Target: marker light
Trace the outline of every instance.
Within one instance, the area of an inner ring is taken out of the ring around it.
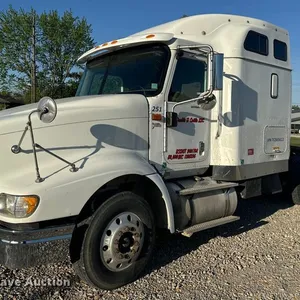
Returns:
[[[161,121],[162,119],[162,115],[160,114],[152,114],[152,120]]]
[[[149,38],[152,38],[156,36],[154,34],[150,34],[146,36],[147,40]]]

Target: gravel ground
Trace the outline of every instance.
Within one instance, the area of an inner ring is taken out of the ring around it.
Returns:
[[[237,214],[241,216],[241,221],[195,234],[190,238],[179,236],[163,235],[158,240],[155,255],[146,273],[141,279],[127,286],[111,292],[96,290],[79,281],[72,270],[71,266],[67,263],[46,266],[33,269],[13,271],[0,267],[0,280],[7,279],[19,279],[21,283],[20,287],[0,287],[2,299],[172,299],[300,299],[300,206],[291,206],[279,196],[268,199],[262,198],[240,201]],[[33,287],[29,284],[24,286],[29,277],[31,281],[41,278],[55,278],[68,279],[72,282],[70,287],[53,287],[49,286]]]

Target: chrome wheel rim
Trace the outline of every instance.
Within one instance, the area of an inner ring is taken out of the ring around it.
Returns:
[[[102,261],[106,267],[108,269],[114,272],[122,271],[130,266],[135,261],[136,261],[143,247],[144,239],[144,226],[140,218],[136,214],[129,212],[123,212],[112,219],[103,232],[100,245],[100,252]]]

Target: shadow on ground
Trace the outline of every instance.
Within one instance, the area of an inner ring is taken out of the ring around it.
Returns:
[[[165,232],[158,234],[156,249],[151,263],[147,270],[145,275],[168,264],[177,259],[197,249],[202,245],[219,236],[224,237],[231,237],[246,232],[264,225],[268,223],[265,219],[278,211],[290,208],[293,204],[290,200],[284,199],[284,195],[280,195],[260,197],[247,200],[240,200],[235,215],[241,218],[239,221],[196,233],[192,237],[188,238],[181,235],[180,234],[172,235]]]
[[[224,237],[231,237],[254,229],[269,223],[263,219],[265,219],[278,211],[290,208],[293,204],[288,199],[284,199],[282,195],[276,195],[278,196],[266,197],[261,197],[253,199],[239,201],[238,207],[235,215],[242,217],[239,221],[211,229],[194,234],[191,238],[187,238],[179,234],[175,235],[160,232],[158,235],[157,243],[152,260],[145,272],[144,276],[162,267],[167,265],[173,261],[197,249],[202,245],[219,236]],[[79,278],[73,274],[69,277],[71,280],[71,287],[47,287],[41,291],[34,292],[29,299],[44,299],[45,296],[60,290],[61,289],[71,289],[75,284],[79,282]]]

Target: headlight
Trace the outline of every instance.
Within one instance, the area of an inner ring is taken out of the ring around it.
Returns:
[[[36,196],[17,196],[4,194],[0,194],[0,214],[7,216],[12,216],[16,218],[24,218],[29,216],[35,211],[37,207],[39,202],[39,198]]]

